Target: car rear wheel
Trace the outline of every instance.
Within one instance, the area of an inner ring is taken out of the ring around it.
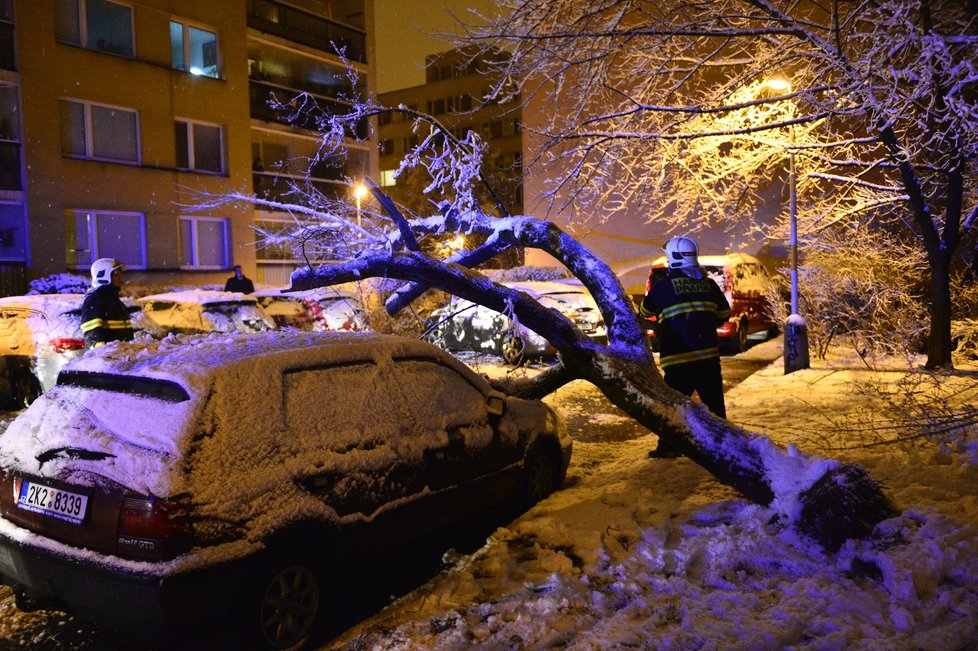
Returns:
[[[248,647],[261,649],[296,649],[305,644],[322,618],[324,604],[320,576],[315,567],[305,560],[288,556],[280,556],[271,562],[264,571],[257,576],[251,587],[251,597],[245,610]]]
[[[501,353],[504,360],[508,363],[515,366],[520,364],[523,360],[524,356],[525,345],[523,341],[520,337],[513,335],[509,335],[504,338],[501,347]]]
[[[743,352],[747,350],[748,344],[747,338],[748,332],[748,323],[746,319],[742,319],[739,324],[737,334],[737,353]]]
[[[32,373],[24,371],[17,376],[14,381],[12,389],[12,396],[13,403],[17,409],[26,408],[38,398],[41,394],[41,387],[37,378]]]
[[[553,454],[538,446],[528,456],[525,462],[523,483],[522,500],[526,506],[530,506],[546,498],[557,489],[559,481],[559,474],[558,463]]]

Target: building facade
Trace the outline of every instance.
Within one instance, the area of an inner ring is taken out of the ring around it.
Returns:
[[[3,294],[23,293],[30,279],[65,272],[87,275],[92,260],[111,256],[127,263],[130,279],[148,284],[221,284],[232,266],[239,263],[257,282],[287,283],[290,262],[278,255],[267,261],[272,273],[264,274],[267,255],[257,243],[255,226],[268,217],[247,204],[230,204],[210,209],[199,208],[200,196],[251,190],[265,175],[252,173],[256,158],[287,154],[295,164],[310,149],[292,144],[314,142],[314,133],[286,121],[259,99],[307,91],[315,95],[324,71],[341,64],[333,43],[343,46],[368,86],[370,53],[368,8],[363,0],[286,2],[267,0],[204,2],[185,0],[0,0],[0,276]],[[349,163],[358,170],[371,167],[370,147],[360,147]],[[261,78],[259,60],[277,60],[278,76]],[[341,179],[330,179],[333,185],[345,187]]]
[[[463,48],[426,56],[426,84],[380,94],[379,99],[383,106],[395,108],[400,106],[432,116],[459,138],[471,130],[477,132],[488,145],[483,167],[484,173],[494,192],[509,214],[521,214],[523,210],[523,146],[519,97],[515,96],[503,103],[482,101],[497,78],[484,57],[474,58]],[[425,214],[432,210],[430,200],[438,200],[437,196],[420,193],[430,181],[429,176],[416,170],[406,171],[395,179],[395,173],[405,154],[413,149],[425,135],[413,130],[413,117],[395,112],[380,115],[378,121],[378,137],[380,141],[380,186],[394,199],[416,213]],[[501,216],[494,204],[494,199],[486,190],[478,189],[477,194],[486,213]]]

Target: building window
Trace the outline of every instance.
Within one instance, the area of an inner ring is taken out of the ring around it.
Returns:
[[[218,40],[216,32],[193,26],[177,20],[171,20],[170,25],[171,51],[171,64],[174,69],[189,72],[194,75],[205,76],[216,78],[220,77]]]
[[[217,173],[224,173],[224,160],[223,131],[222,126],[182,120],[176,120],[175,126],[176,164],[177,168]]]
[[[93,261],[103,257],[110,257],[123,262],[131,269],[145,269],[147,265],[146,244],[145,215],[141,213],[85,210],[70,210],[65,213],[66,254],[68,267],[75,269],[88,269]]]
[[[390,111],[386,111],[378,114],[378,125],[387,125],[392,123],[393,113]]]
[[[380,149],[381,153],[386,154],[393,154],[397,152],[395,152],[394,139],[385,139],[380,142]]]
[[[24,205],[17,203],[0,203],[0,261],[25,261],[27,256],[27,245],[24,212]]]
[[[134,57],[133,21],[132,8],[109,0],[56,0],[55,5],[56,38],[61,41],[88,48],[125,56],[130,58]]]
[[[181,266],[185,268],[208,269],[224,269],[228,267],[228,220],[223,218],[201,217],[180,217],[181,237]]]
[[[390,169],[386,170],[380,170],[380,181],[379,183],[380,187],[390,187],[396,185],[396,169]]]
[[[139,162],[139,126],[138,113],[134,110],[74,100],[60,100],[60,106],[62,151],[65,155],[93,159],[132,162]]]

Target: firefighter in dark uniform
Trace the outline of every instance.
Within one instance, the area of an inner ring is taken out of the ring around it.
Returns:
[[[680,236],[671,239],[664,247],[668,266],[667,275],[648,289],[639,310],[642,317],[656,316],[656,337],[659,344],[660,362],[667,385],[689,397],[696,392],[703,403],[717,416],[726,417],[717,334],[716,329],[730,317],[729,302],[718,285],[705,275],[698,262],[698,247],[692,238]],[[679,454],[660,439],[658,448],[650,453],[650,457],[673,457]]]
[[[118,296],[122,285],[122,272],[125,268],[124,264],[111,258],[100,258],[91,265],[92,289],[87,293],[82,306],[82,329],[86,350],[102,345],[111,341],[129,341],[135,337],[128,309]]]

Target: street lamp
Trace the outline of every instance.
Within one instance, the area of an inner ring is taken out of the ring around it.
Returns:
[[[354,188],[354,193],[356,204],[358,230],[362,225],[362,216],[361,207],[363,198],[368,192],[367,187],[362,183],[358,183]]]
[[[790,257],[791,312],[784,326],[784,344],[783,349],[785,374],[809,367],[809,357],[807,324],[799,312],[797,220],[797,183],[794,148],[795,144],[794,125],[789,125],[789,211],[790,233],[789,253]],[[765,86],[777,92],[785,92],[791,89],[790,83],[784,79],[774,78],[765,82]]]

